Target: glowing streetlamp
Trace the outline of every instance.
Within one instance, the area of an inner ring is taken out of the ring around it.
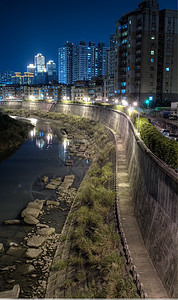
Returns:
[[[146,98],[145,102],[147,106],[148,109],[149,106],[149,100],[147,99]]]
[[[133,103],[134,108],[135,107],[139,104],[135,101]]]
[[[127,101],[123,99],[122,102],[123,107],[124,106],[128,106],[128,102]]]
[[[32,95],[30,95],[29,98],[30,100],[34,100],[36,98]]]

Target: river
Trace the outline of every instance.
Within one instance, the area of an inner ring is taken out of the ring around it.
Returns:
[[[21,241],[30,226],[22,225],[18,226],[12,225],[3,225],[4,220],[19,218],[21,212],[29,202],[38,199],[48,200],[55,196],[52,191],[43,189],[41,189],[41,180],[44,175],[52,178],[57,176],[62,177],[66,175],[73,174],[75,175],[75,179],[73,187],[77,188],[82,180],[88,168],[88,160],[74,157],[73,166],[66,166],[65,161],[68,156],[67,150],[69,145],[75,142],[57,134],[57,126],[52,122],[34,119],[29,119],[35,126],[33,130],[29,132],[29,137],[19,149],[10,157],[4,160],[0,164],[0,243],[3,243],[5,248],[7,247],[10,241],[19,242]],[[67,213],[60,212],[60,219],[57,215],[58,222],[55,221],[56,233],[61,231]]]

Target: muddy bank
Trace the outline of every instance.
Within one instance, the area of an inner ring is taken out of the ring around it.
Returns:
[[[9,115],[3,114],[0,110],[0,134],[1,138],[0,143],[0,161],[8,157],[19,148],[28,136],[28,133],[33,127],[34,126],[25,122],[21,122],[13,119],[8,116]]]

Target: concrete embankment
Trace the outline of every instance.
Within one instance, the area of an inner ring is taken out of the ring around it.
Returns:
[[[120,136],[125,148],[126,153],[129,178],[130,189],[134,211],[141,234],[146,248],[157,272],[169,296],[174,297],[178,297],[177,266],[178,220],[177,213],[178,209],[177,192],[177,174],[159,160],[155,158],[136,135],[132,124],[127,116],[122,113],[98,107],[76,105],[58,104],[54,107],[41,103],[30,104],[26,103],[21,103],[21,107],[25,109],[44,110],[54,109],[55,112],[78,115],[84,117],[103,123],[115,131]]]

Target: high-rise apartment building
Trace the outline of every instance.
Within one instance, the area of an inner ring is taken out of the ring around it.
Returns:
[[[48,82],[56,81],[57,79],[57,75],[56,62],[55,64],[53,60],[51,60],[47,62],[46,66],[46,70],[48,78]]]
[[[95,77],[102,76],[106,75],[106,59],[108,47],[107,46],[106,48],[104,43],[98,43],[98,45],[95,49]]]
[[[35,65],[31,64],[30,63],[27,67],[27,72],[33,73],[34,74],[35,73],[35,69],[36,69]]]
[[[93,42],[89,42],[89,44],[87,50],[87,62],[88,76],[88,80],[91,80],[95,75],[95,43]]]
[[[144,0],[139,5],[137,9],[124,15],[115,23],[115,56],[114,79],[114,83],[115,97],[139,101],[141,105],[147,100],[153,103],[162,102],[163,98],[175,100],[176,94],[176,77],[175,75],[177,67],[176,49],[177,31],[177,21],[176,12],[168,10],[159,11],[159,6],[157,0]],[[170,78],[169,82],[165,78],[165,76]],[[167,49],[169,43],[169,51]],[[174,55],[174,59],[170,58]],[[175,63],[171,65],[171,61]]]
[[[106,62],[106,75],[109,76],[114,76],[114,65],[115,49],[115,35],[111,35],[110,38],[110,49],[107,50],[106,55],[107,53]]]
[[[178,100],[178,86],[177,82],[178,78],[178,65],[177,61],[178,53],[177,45],[178,41],[178,14],[176,10],[165,9],[160,11],[159,16],[159,25],[158,58],[158,63],[157,86],[157,103],[163,105],[169,105],[171,101]]]
[[[58,51],[58,82],[61,83],[68,84],[66,85],[72,84],[72,62],[73,44],[66,42],[64,47],[59,48]]]
[[[146,0],[141,2],[138,8],[134,11],[123,15],[115,25],[116,52],[115,53],[115,66],[114,81],[115,95],[120,98],[125,97],[142,102],[148,97],[154,100],[156,96],[157,76],[158,40],[159,26],[159,12],[157,0]]]
[[[45,70],[45,57],[40,53],[39,52],[36,56],[35,54],[34,63],[36,69],[35,72],[37,73],[46,71]]]
[[[97,48],[93,42],[89,42],[89,45],[87,46],[85,41],[81,41],[79,45],[74,45],[67,42],[64,47],[59,48],[58,53],[58,79],[59,83],[73,84],[75,81],[82,80],[90,80],[95,77],[106,75],[106,52],[108,48],[102,43],[98,43]]]
[[[79,45],[73,45],[72,60],[72,82],[74,82],[80,80],[87,80],[88,78],[87,58],[87,47],[86,42],[82,41],[81,40]]]

